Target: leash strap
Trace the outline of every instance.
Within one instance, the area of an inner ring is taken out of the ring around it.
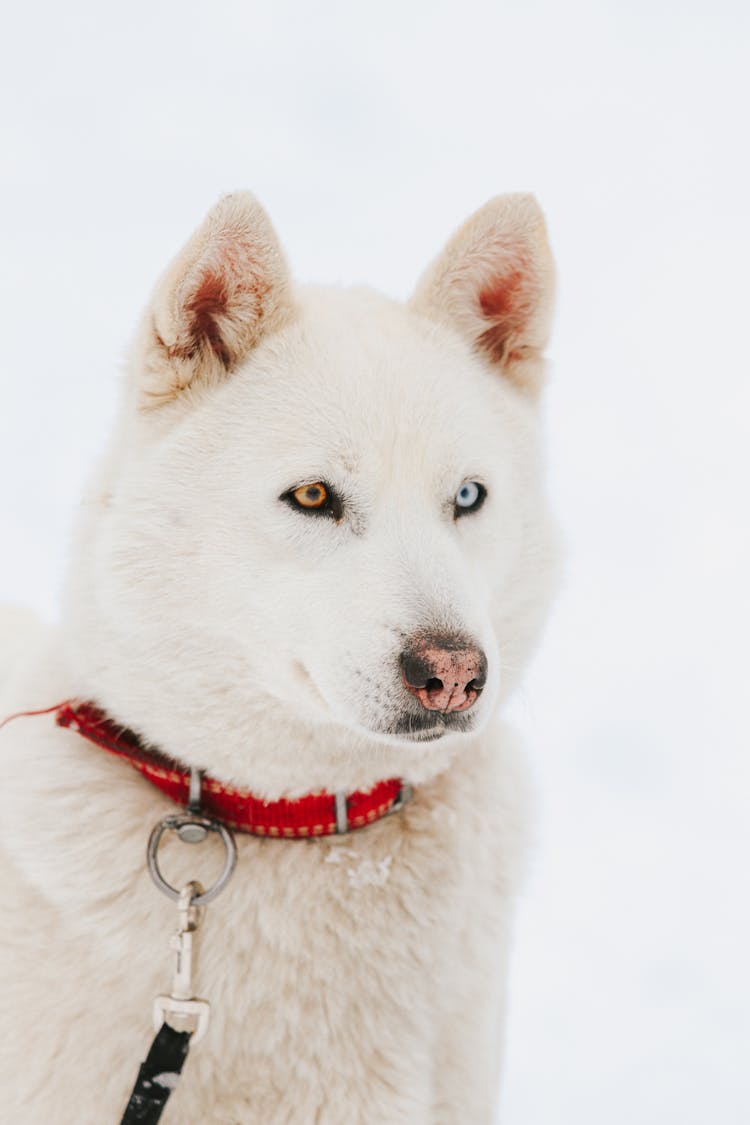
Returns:
[[[141,1067],[120,1125],[155,1125],[160,1119],[169,1096],[177,1083],[188,1054],[191,1032],[177,1032],[165,1022],[157,1033],[146,1058]]]

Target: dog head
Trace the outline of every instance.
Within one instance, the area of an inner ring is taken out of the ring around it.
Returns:
[[[118,432],[85,507],[71,582],[66,629],[82,690],[120,720],[176,756],[276,794],[317,783],[329,785],[333,746],[351,762],[390,757],[401,772],[414,777],[416,760],[442,761],[437,748],[455,750],[485,726],[499,699],[512,688],[545,606],[552,564],[551,538],[540,485],[537,409],[552,296],[552,267],[541,214],[532,196],[502,196],[490,202],[462,227],[422,278],[411,301],[403,306],[367,290],[294,289],[270,221],[253,197],[241,193],[220,201],[157,285],[133,348]]]

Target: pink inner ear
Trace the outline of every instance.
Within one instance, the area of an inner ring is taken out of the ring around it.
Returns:
[[[228,369],[256,335],[259,323],[264,315],[271,284],[266,264],[259,255],[257,242],[233,230],[226,230],[209,248],[188,274],[177,294],[179,324],[177,340],[170,353],[183,359],[193,359],[202,352],[209,351]]]
[[[528,288],[529,276],[526,270],[520,268],[511,271],[495,279],[480,292],[478,300],[483,317],[491,323],[478,339],[478,344],[494,361],[499,363],[508,358],[508,349],[511,339],[521,336],[527,324],[530,313]]]
[[[231,356],[227,343],[223,337],[219,323],[219,318],[227,314],[228,298],[226,279],[221,275],[208,271],[203,277],[197,289],[186,306],[189,328],[189,334],[194,354],[204,340],[219,358],[226,367],[230,364]]]

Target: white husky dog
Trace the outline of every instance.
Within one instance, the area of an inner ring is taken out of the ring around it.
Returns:
[[[527,194],[497,197],[469,219],[426,272],[406,306],[369,291],[294,287],[270,221],[252,195],[236,194],[220,200],[157,285],[131,351],[119,425],[82,510],[61,631],[52,633],[8,613],[1,619],[6,673],[0,716],[73,701],[92,703],[140,744],[262,802],[310,800],[309,794],[365,794],[388,778],[410,783],[412,801],[358,830],[347,822],[347,797],[322,832],[351,827],[350,833],[293,841],[237,832],[238,865],[227,887],[203,913],[193,990],[212,1005],[209,1031],[192,1049],[170,1100],[162,1120],[187,1125],[476,1125],[493,1120],[501,1051],[508,944],[524,838],[524,785],[514,740],[498,713],[540,628],[554,569],[553,539],[543,497],[538,439],[538,403],[552,298],[552,266],[540,209]],[[137,771],[49,715],[16,718],[0,731],[2,905],[0,909],[0,1117],[10,1125],[105,1125],[118,1122],[151,1039],[152,998],[169,990],[176,908],[149,880],[144,851],[150,828],[178,806]],[[168,833],[158,859],[171,885],[213,880],[223,852],[215,832],[198,848]]]

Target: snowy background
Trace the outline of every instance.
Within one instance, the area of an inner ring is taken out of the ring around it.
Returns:
[[[547,211],[561,281],[547,412],[550,487],[566,541],[567,574],[545,644],[513,709],[529,738],[539,790],[539,839],[517,931],[503,1125],[746,1125],[750,1118],[750,984],[748,668],[750,542],[747,499],[750,391],[747,353],[750,54],[745,2],[517,2],[233,3],[47,3],[6,13],[0,35],[2,368],[0,423],[0,598],[25,602],[54,618],[73,509],[115,412],[118,360],[154,279],[217,195],[250,186],[266,204],[301,280],[368,282],[405,297],[422,267],[465,216],[499,190],[533,189]]]

